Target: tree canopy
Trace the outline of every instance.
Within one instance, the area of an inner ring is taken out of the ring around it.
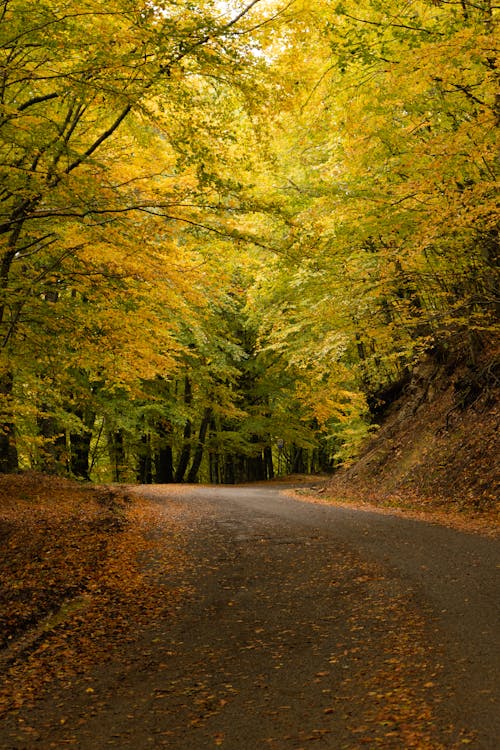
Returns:
[[[107,2],[3,0],[0,18],[0,271],[1,399],[0,469],[33,468],[107,480],[230,482],[271,477],[277,468],[292,471],[330,470],[351,458],[373,426],[383,391],[404,378],[421,351],[474,360],[498,333],[498,203],[496,197],[499,116],[497,32],[498,10],[489,0],[450,2],[427,0],[405,3],[256,0],[252,2]]]

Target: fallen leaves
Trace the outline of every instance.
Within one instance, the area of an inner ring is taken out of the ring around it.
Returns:
[[[159,571],[164,575],[181,564],[183,543],[173,521],[162,516],[159,506],[142,499],[131,500],[118,491],[80,485],[75,482],[32,474],[0,478],[0,537],[6,551],[0,563],[0,630],[4,635],[4,650],[0,657],[4,679],[0,687],[0,713],[18,708],[56,682],[69,685],[76,674],[82,674],[98,661],[107,661],[115,650],[134,638],[134,631],[174,606],[181,592],[173,587],[166,588],[158,579]],[[167,530],[173,547],[158,543],[160,536],[151,530]],[[89,687],[86,692],[91,697],[95,688]]]
[[[418,492],[407,490],[396,495],[384,491],[369,482],[357,482],[346,486],[332,485],[320,496],[314,491],[304,489],[296,490],[283,490],[283,493],[292,496],[299,501],[325,505],[335,505],[370,512],[397,515],[438,524],[459,530],[477,533],[497,539],[500,535],[499,516],[497,507],[486,508],[479,512],[475,510],[469,511],[463,508],[458,510],[455,503],[438,498],[421,497]]]
[[[119,530],[108,527],[93,577],[79,595],[62,603],[43,632],[11,662],[0,698],[13,717],[31,716],[26,706],[32,698],[62,685],[55,720],[68,720],[61,735],[69,744],[80,727],[71,712],[75,700],[88,722],[99,716],[111,698],[90,669],[97,661],[119,663],[124,683],[139,670],[140,696],[135,696],[137,717],[149,714],[148,732],[161,715],[165,722],[153,732],[176,739],[184,731],[195,737],[205,737],[203,746],[234,747],[233,718],[240,715],[248,730],[274,750],[321,743],[328,733],[338,741],[337,747],[352,750],[367,747],[388,750],[436,750],[453,748],[439,712],[443,693],[439,662],[408,591],[398,588],[385,569],[323,538],[298,535],[284,545],[281,529],[261,543],[250,540],[236,546],[232,535],[194,509],[183,506],[191,530],[198,522],[196,533],[186,534],[187,524],[175,523],[175,505],[169,497],[168,512],[161,503],[138,498],[127,504]],[[180,619],[178,636],[172,638],[169,612],[176,613],[182,593],[174,581],[192,582],[195,594]],[[127,691],[122,717],[134,706]],[[136,639],[139,628],[145,628],[145,639]],[[96,538],[90,533],[89,550]],[[143,720],[128,716],[132,724]],[[251,716],[260,717],[254,727]]]

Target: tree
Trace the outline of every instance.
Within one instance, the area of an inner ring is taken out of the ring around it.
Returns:
[[[61,380],[71,371],[76,379],[83,363],[88,381],[103,381],[105,389],[137,382],[149,373],[169,371],[179,349],[167,310],[189,304],[190,291],[177,282],[190,261],[185,239],[180,240],[180,226],[203,230],[206,216],[219,210],[222,192],[227,190],[224,173],[233,136],[229,128],[218,128],[228,111],[217,111],[213,101],[225,90],[224,106],[235,106],[248,92],[248,71],[259,66],[256,56],[248,54],[242,22],[259,2],[254,0],[232,17],[226,17],[208,3],[200,8],[182,7],[170,2],[133,6],[122,0],[87,9],[70,0],[61,6],[48,0],[34,8],[19,0],[3,4],[0,20],[0,48],[3,59],[0,141],[2,155],[0,233],[2,240],[0,275],[0,330],[2,338],[2,397],[5,426],[0,443],[2,467],[8,470],[16,466],[14,413],[26,378],[47,378],[46,367],[60,357]],[[116,346],[128,346],[130,354],[140,338],[146,356],[127,359],[127,368],[117,365]],[[79,340],[78,351],[71,345],[75,333]]]
[[[262,336],[267,347],[283,355],[283,367],[299,366],[298,391],[346,446],[339,451],[344,458],[369,426],[363,396],[373,405],[389,384],[405,379],[415,357],[424,350],[440,351],[442,356],[475,358],[498,332],[495,295],[498,221],[498,210],[493,200],[498,124],[498,73],[493,51],[498,10],[489,3],[469,4],[419,2],[408,5],[352,2],[309,4],[298,17],[290,20],[289,38],[278,56],[293,107],[280,113],[276,144],[281,171],[281,191],[288,203],[287,232],[283,233],[284,258],[264,283]],[[304,71],[297,50],[302,50],[305,31],[312,65]]]
[[[196,4],[165,2],[134,5],[122,0],[86,8],[71,0],[28,6],[24,0],[2,4],[0,39],[3,77],[0,92],[0,330],[2,345],[0,392],[4,427],[0,434],[0,470],[9,471],[21,464],[107,479],[235,481],[272,475],[276,440],[284,440],[289,469],[330,468],[354,455],[385,392],[404,379],[422,350],[474,360],[497,332],[498,209],[494,193],[498,123],[498,68],[493,51],[498,11],[490,2],[387,2],[247,2],[231,14],[208,0]]]

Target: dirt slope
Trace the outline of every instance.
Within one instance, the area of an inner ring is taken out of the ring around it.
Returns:
[[[458,367],[451,371],[429,358],[421,363],[400,395],[387,409],[376,435],[366,446],[358,461],[334,477],[329,488],[338,497],[362,497],[374,503],[398,506],[434,507],[471,513],[478,512],[494,516],[497,509],[498,490],[499,438],[498,374],[491,358],[474,368]]]

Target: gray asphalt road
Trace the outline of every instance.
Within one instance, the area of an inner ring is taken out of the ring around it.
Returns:
[[[331,507],[294,501],[282,494],[264,492],[259,488],[244,488],[226,498],[215,490],[207,490],[214,502],[238,509],[238,513],[268,517],[296,528],[308,529],[349,548],[362,559],[382,566],[387,577],[396,581],[435,628],[433,642],[442,650],[443,676],[452,686],[451,697],[455,716],[479,733],[473,747],[500,748],[500,712],[498,702],[500,695],[500,577],[500,546],[498,541],[432,524],[400,517],[339,507]]]
[[[156,623],[102,670],[96,669],[93,683],[102,699],[91,715],[81,692],[58,699],[58,708],[67,718],[65,729],[47,721],[47,706],[40,706],[26,719],[36,725],[37,717],[44,717],[45,729],[32,747],[120,748],[134,750],[153,747],[192,750],[221,747],[225,750],[303,750],[316,747],[331,750],[370,748],[436,750],[469,747],[478,750],[496,750],[500,745],[498,614],[499,543],[490,539],[400,517],[301,502],[270,486],[195,488],[172,498],[168,488],[137,488],[177,518],[185,518],[189,565],[181,571],[164,571],[162,584],[189,589],[176,616]],[[22,750],[29,746],[10,744],[9,749]]]

